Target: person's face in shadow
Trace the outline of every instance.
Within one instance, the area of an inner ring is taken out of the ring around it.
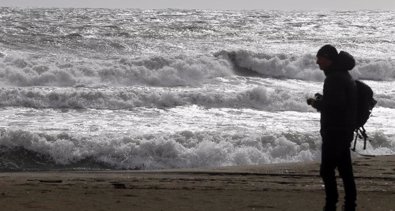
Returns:
[[[316,64],[318,64],[320,69],[326,71],[324,70],[328,70],[332,64],[333,62],[329,59],[325,57],[319,56],[317,58]]]

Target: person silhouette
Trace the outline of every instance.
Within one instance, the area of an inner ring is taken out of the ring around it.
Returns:
[[[322,139],[322,151],[320,171],[320,175],[322,178],[325,186],[326,202],[324,207],[324,211],[336,211],[336,205],[338,201],[338,194],[335,169],[337,168],[344,184],[345,196],[343,208],[344,211],[355,211],[356,207],[357,193],[353,172],[350,148],[353,138],[356,121],[357,103],[357,90],[355,82],[349,72],[355,65],[355,59],[349,54],[344,52],[339,54],[334,46],[330,45],[325,45],[318,50],[317,55],[317,63],[326,76],[323,87],[323,94],[316,94],[314,98],[307,99],[307,103],[318,110],[321,114],[320,122],[321,126],[320,132]]]

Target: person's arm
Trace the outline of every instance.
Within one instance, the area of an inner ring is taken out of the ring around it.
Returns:
[[[333,77],[327,77],[324,84],[324,89],[323,96],[322,100],[315,103],[317,107],[317,109],[322,110],[340,111],[345,109],[346,107],[347,99],[346,92],[344,86],[342,86],[342,80],[341,78]]]

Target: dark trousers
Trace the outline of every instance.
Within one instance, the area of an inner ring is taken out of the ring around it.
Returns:
[[[350,210],[354,210],[356,205],[356,200],[357,194],[352,165],[350,149],[353,133],[336,131],[337,132],[332,132],[322,133],[323,144],[322,145],[322,158],[321,163],[320,174],[323,180],[325,186],[326,200],[326,207],[336,207],[336,203],[338,202],[338,194],[336,178],[335,174],[335,170],[337,167],[339,174],[343,181],[345,193],[345,208]]]

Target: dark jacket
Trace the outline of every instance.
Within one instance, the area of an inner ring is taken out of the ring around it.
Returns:
[[[355,66],[355,61],[352,56],[346,53],[345,54],[341,52],[338,59],[329,70],[325,71],[326,78],[324,82],[323,93],[323,97],[315,102],[314,107],[321,112],[321,134],[324,135],[330,133],[345,133],[350,135],[351,141],[356,122],[357,102],[357,90],[355,82],[348,71]],[[349,66],[351,62],[353,65]]]

